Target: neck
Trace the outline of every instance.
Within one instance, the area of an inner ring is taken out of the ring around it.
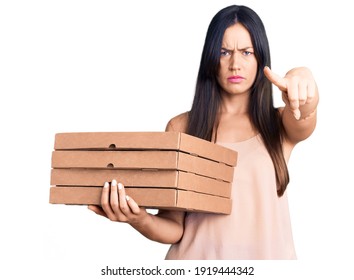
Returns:
[[[220,113],[222,114],[241,115],[248,114],[249,94],[244,93],[246,94],[232,95],[223,93],[221,96]]]

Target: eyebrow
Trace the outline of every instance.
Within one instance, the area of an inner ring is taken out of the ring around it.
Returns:
[[[239,51],[243,51],[249,49],[253,49],[253,47],[243,47],[245,48],[236,49]],[[233,49],[229,49],[225,47],[223,47],[220,49],[227,51],[231,51],[229,52],[233,51]]]

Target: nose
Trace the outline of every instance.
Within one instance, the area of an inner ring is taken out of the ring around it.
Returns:
[[[229,70],[231,71],[235,71],[240,70],[240,66],[239,64],[240,60],[238,56],[237,52],[234,52],[231,57],[230,60]]]

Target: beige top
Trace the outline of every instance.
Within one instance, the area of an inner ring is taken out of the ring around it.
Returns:
[[[171,246],[165,259],[192,259],[196,260],[207,259],[296,259],[291,227],[288,204],[286,192],[280,199],[277,195],[275,174],[272,161],[259,135],[245,141],[234,143],[217,143],[226,147],[236,150],[238,154],[238,162],[235,170],[232,188],[232,211],[231,215],[195,213],[186,213],[184,234],[180,242]]]

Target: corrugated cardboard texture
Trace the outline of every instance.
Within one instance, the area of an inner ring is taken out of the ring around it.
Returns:
[[[136,149],[151,150],[178,150],[198,156],[206,158],[232,166],[236,166],[237,156],[237,152],[227,148],[193,136],[178,132],[83,132],[81,133],[58,133],[55,137],[55,150],[77,149],[118,150],[132,150]]]
[[[226,198],[204,194],[188,191],[171,189],[139,188],[126,188],[126,193],[132,197],[141,206],[152,208],[178,210],[187,211],[208,212],[224,214],[230,214],[231,210],[231,200]],[[100,205],[102,188],[96,187],[88,187],[69,186],[65,187],[50,187],[50,203],[57,204],[92,205]]]
[[[130,170],[108,169],[52,169],[51,174],[51,185],[66,186],[74,185],[79,186],[91,186],[102,187],[105,182],[109,182],[113,179],[120,181],[127,187],[145,187],[168,188],[172,188],[195,191],[229,198],[231,194],[231,183],[217,180],[195,174],[173,170]]]
[[[194,173],[205,176],[229,182],[232,182],[233,177],[234,167],[181,152],[173,151],[54,151],[52,155],[52,168],[106,168],[129,169],[148,169],[179,170]]]
[[[128,194],[142,206],[149,208],[176,209],[187,211],[197,211],[228,214],[231,210],[231,184],[237,160],[237,152],[210,142],[182,133],[174,132],[89,132],[87,133],[58,133],[55,137],[55,150],[52,154],[52,165],[50,199],[50,203],[69,204],[99,204],[103,184],[115,179],[125,185]]]

